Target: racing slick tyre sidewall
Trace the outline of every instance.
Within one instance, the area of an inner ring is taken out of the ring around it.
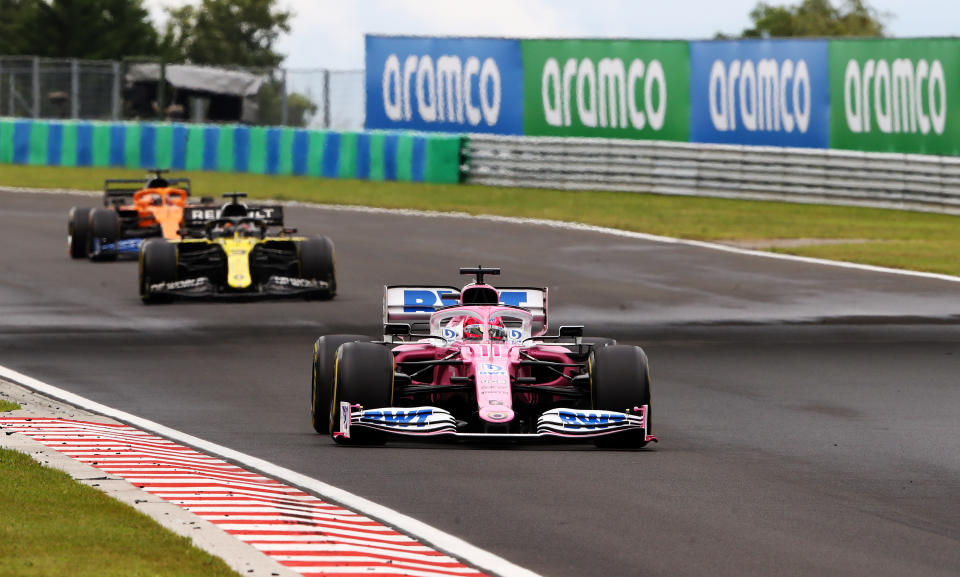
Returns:
[[[174,297],[164,294],[151,294],[148,289],[151,284],[175,281],[177,276],[177,250],[175,245],[162,239],[149,239],[141,245],[139,256],[139,286],[141,298],[145,304],[163,303],[172,301]]]
[[[392,406],[393,388],[394,360],[392,352],[382,345],[368,342],[350,342],[342,345],[338,350],[331,408],[331,432],[340,425],[340,402],[347,402],[353,405],[360,405],[367,409],[387,407]],[[340,436],[332,436],[338,444],[382,444],[386,442],[386,434],[378,431],[368,430],[351,430],[350,439]]]
[[[109,261],[116,260],[118,255],[116,249],[109,252],[101,251],[94,255],[93,246],[95,238],[103,244],[111,243],[115,245],[119,236],[119,218],[115,211],[107,209],[94,209],[89,212],[87,246],[87,253],[90,259],[96,261]]]
[[[301,278],[328,282],[329,290],[312,297],[326,300],[331,299],[336,295],[336,270],[334,244],[330,239],[321,236],[306,239],[300,242],[299,251],[300,274]]]
[[[625,345],[609,345],[596,349],[590,361],[591,391],[594,409],[623,412],[631,410],[636,406],[650,405],[651,395],[648,363],[646,355],[640,347]],[[647,431],[632,431],[596,438],[595,443],[598,447],[609,448],[640,448],[646,445],[646,434],[652,434],[649,409],[648,411]]]
[[[87,257],[88,232],[89,228],[89,214],[92,209],[84,207],[72,207],[68,214],[68,252],[70,257],[75,259]]]
[[[343,343],[358,341],[370,341],[369,337],[361,335],[344,335],[327,335],[319,337],[315,343],[313,361],[311,385],[311,398],[312,424],[315,431],[321,434],[331,434],[331,396],[333,385],[337,350]]]

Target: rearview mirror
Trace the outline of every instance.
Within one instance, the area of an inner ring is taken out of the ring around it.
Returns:
[[[384,325],[384,334],[391,336],[405,336],[411,334],[411,328],[409,324],[399,323],[388,323]]]
[[[584,327],[581,325],[571,325],[567,326],[561,326],[559,329],[559,338],[569,338],[578,339],[583,336],[583,331]]]

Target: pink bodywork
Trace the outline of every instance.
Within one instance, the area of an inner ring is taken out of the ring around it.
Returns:
[[[397,346],[394,350],[397,365],[407,361],[444,359],[459,350],[459,355],[453,356],[463,362],[462,366],[436,366],[438,374],[430,381],[438,385],[451,384],[451,376],[463,377],[473,375],[476,389],[476,399],[481,419],[491,423],[508,423],[514,419],[511,377],[530,376],[528,368],[519,366],[522,351],[535,352],[537,359],[571,363],[567,348],[540,344],[524,347],[521,339],[503,341],[491,339],[488,329],[491,323],[491,317],[505,316],[510,317],[530,314],[510,307],[498,306],[464,306],[454,309],[446,309],[442,314],[449,316],[460,310],[481,323],[483,327],[483,340],[465,340],[460,336],[441,345],[427,341]],[[461,317],[452,317],[449,326],[457,326],[467,315]],[[541,384],[552,385],[564,379],[558,375],[556,381]],[[523,334],[523,338],[531,336],[528,331]]]

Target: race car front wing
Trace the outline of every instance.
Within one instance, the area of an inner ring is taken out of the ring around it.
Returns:
[[[458,432],[456,419],[447,411],[441,408],[428,406],[399,408],[392,407],[363,410],[362,406],[341,402],[339,429],[334,435],[349,438],[351,429],[357,428],[378,430],[396,435],[412,437],[427,437],[446,436],[465,439],[475,438],[508,440],[557,439],[571,440],[588,439],[630,431],[643,430],[647,441],[657,442],[657,438],[648,433],[648,421],[649,405],[634,407],[627,412],[557,408],[546,411],[538,419],[536,433],[468,433]]]
[[[328,291],[330,287],[327,281],[272,275],[267,281],[244,290],[222,291],[207,277],[199,277],[167,282],[153,283],[147,287],[151,294],[163,294],[186,298],[234,298],[255,296],[296,297]]]

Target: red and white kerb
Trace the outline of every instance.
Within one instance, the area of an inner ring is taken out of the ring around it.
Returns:
[[[320,499],[295,488],[168,440],[123,424],[105,424],[65,419],[0,418],[0,429],[21,433],[67,456],[124,479],[140,489],[171,502],[210,522],[304,576],[350,576],[359,575],[431,577],[440,576],[484,576],[480,571],[367,517]]]

